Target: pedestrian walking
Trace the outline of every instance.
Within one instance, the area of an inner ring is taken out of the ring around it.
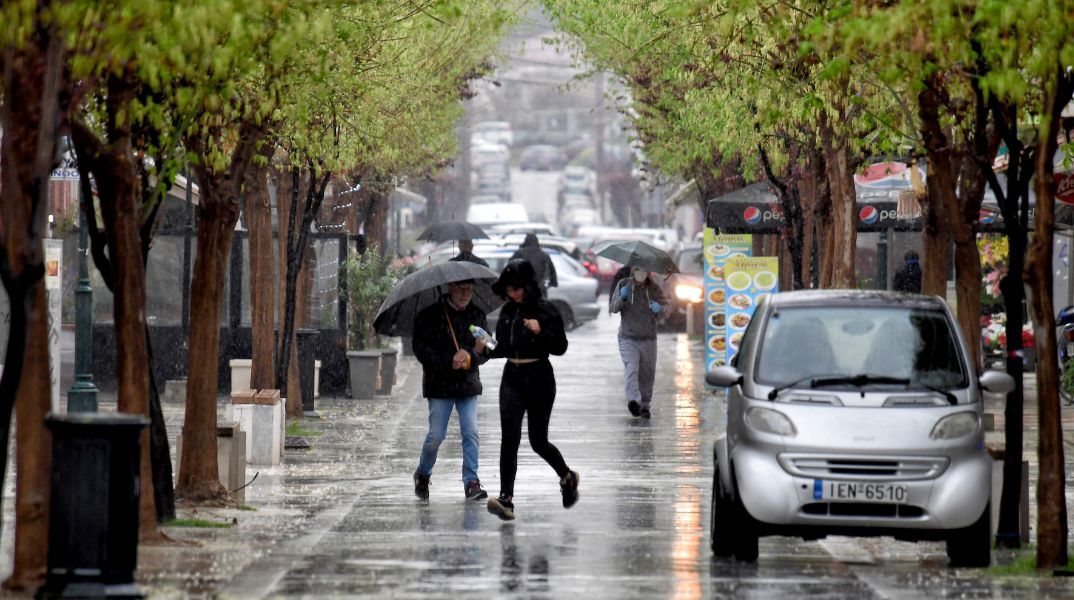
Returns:
[[[466,261],[475,263],[487,267],[490,265],[484,260],[474,254],[473,253],[473,241],[469,239],[460,239],[458,242],[460,253],[450,259],[452,261]]]
[[[469,331],[470,325],[487,328],[486,314],[472,302],[474,280],[448,283],[448,292],[438,301],[419,312],[414,322],[413,351],[423,368],[422,395],[428,399],[429,428],[422,447],[418,466],[414,474],[415,493],[419,498],[428,499],[431,476],[440,446],[446,436],[447,426],[453,409],[457,412],[461,431],[463,454],[462,479],[465,497],[469,500],[478,500],[488,497],[478,477],[479,436],[477,414],[477,398],[482,392],[478,366],[488,360],[483,341],[475,338]]]
[[[526,260],[533,268],[542,296],[547,297],[548,287],[557,287],[558,283],[556,271],[549,254],[540,248],[538,237],[535,233],[527,233],[522,243],[516,252],[511,256],[511,260],[518,259]]]
[[[559,478],[563,506],[568,509],[578,501],[579,474],[569,469],[559,451],[548,439],[548,428],[556,391],[556,381],[548,355],[564,355],[568,345],[561,316],[556,307],[543,298],[532,266],[527,261],[515,259],[508,262],[497,281],[492,284],[492,291],[509,301],[502,308],[496,330],[497,347],[489,351],[490,357],[507,359],[501,382],[499,403],[502,435],[500,459],[501,488],[499,496],[488,501],[488,511],[505,520],[514,519],[513,489],[517,468],[517,456],[520,445],[523,417],[528,414],[528,436],[531,448],[554,469]]]
[[[658,315],[668,303],[667,296],[646,270],[634,267],[629,277],[620,279],[611,293],[611,312],[620,314],[621,321],[618,333],[618,340],[620,355],[624,365],[625,391],[628,409],[634,417],[651,418],[651,401],[654,383],[657,352],[656,327]]]
[[[921,288],[922,272],[919,263],[919,257],[917,252],[911,249],[906,252],[904,256],[905,265],[894,275],[894,289],[898,291],[916,293],[921,293]]]

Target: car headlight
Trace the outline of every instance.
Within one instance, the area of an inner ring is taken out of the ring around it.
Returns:
[[[793,424],[787,416],[780,412],[766,408],[754,407],[747,411],[745,417],[746,424],[752,428],[763,432],[792,437],[796,435],[796,430]]]
[[[930,439],[937,440],[953,439],[973,434],[978,432],[980,428],[980,417],[974,412],[961,412],[945,416],[940,419],[933,428],[930,434]]]
[[[702,301],[703,291],[700,287],[688,284],[679,284],[675,286],[675,296],[682,301],[692,303],[697,303]]]

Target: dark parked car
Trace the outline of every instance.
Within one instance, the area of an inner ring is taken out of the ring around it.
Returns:
[[[703,302],[704,284],[703,270],[704,258],[701,242],[691,242],[684,245],[675,256],[676,264],[680,272],[667,277],[660,275],[655,277],[671,302],[667,310],[662,313],[664,326],[675,331],[685,330],[687,314],[691,306]]]
[[[562,169],[566,164],[567,160],[565,155],[558,147],[550,145],[532,145],[526,147],[521,153],[519,161],[519,168],[522,170],[540,170],[545,171]]]

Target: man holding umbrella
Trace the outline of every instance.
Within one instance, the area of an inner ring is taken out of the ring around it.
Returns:
[[[486,361],[483,340],[474,338],[468,329],[471,325],[487,329],[486,313],[472,302],[474,279],[448,282],[448,292],[436,302],[420,311],[415,320],[413,334],[413,351],[423,368],[423,394],[429,401],[429,427],[422,449],[418,466],[414,474],[415,493],[419,498],[428,499],[431,474],[453,409],[457,412],[462,436],[463,458],[462,479],[467,500],[479,500],[488,497],[477,476],[479,445],[477,418],[477,397],[482,391],[478,365]]]
[[[459,250],[459,254],[450,259],[452,261],[468,261],[488,267],[489,266],[487,262],[474,254],[473,251],[474,245],[472,239],[460,239],[458,244]]]

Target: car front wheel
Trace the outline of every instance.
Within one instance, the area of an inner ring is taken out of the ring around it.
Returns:
[[[757,532],[752,519],[738,500],[732,498],[729,492],[724,486],[717,466],[714,471],[712,498],[710,509],[710,547],[716,557],[733,557],[737,560],[745,562],[753,562],[757,560],[759,552]]]
[[[991,512],[989,503],[985,508],[982,514],[976,522],[965,528],[953,531],[947,540],[946,548],[949,559],[949,567],[965,567],[978,568],[990,566],[991,537],[990,530],[990,520]]]

